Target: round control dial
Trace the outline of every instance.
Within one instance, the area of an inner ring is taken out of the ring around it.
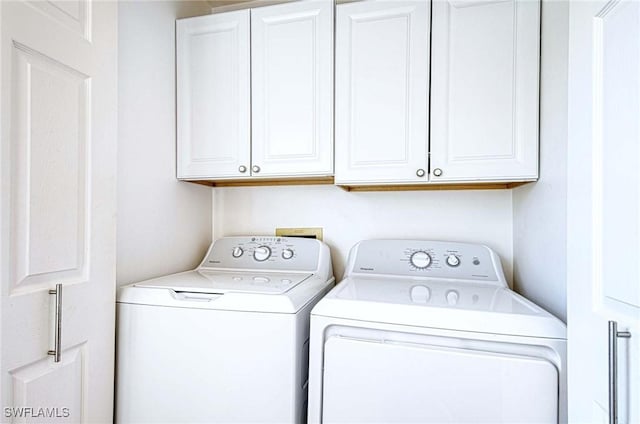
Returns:
[[[262,245],[254,249],[253,256],[255,260],[261,262],[267,260],[271,255],[271,249],[267,246]]]
[[[293,250],[289,249],[284,249],[282,252],[282,258],[286,260],[291,259],[294,255],[294,254]]]
[[[454,254],[449,254],[446,260],[447,265],[448,265],[451,267],[456,267],[460,265],[460,261],[459,257]]]
[[[431,263],[431,257],[427,252],[423,251],[417,251],[412,254],[410,258],[410,264],[419,269],[424,269],[428,267]]]
[[[235,258],[238,258],[242,256],[244,252],[242,248],[238,247],[235,247],[232,252],[232,256]]]

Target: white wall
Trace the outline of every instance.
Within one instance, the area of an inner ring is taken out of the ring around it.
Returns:
[[[542,37],[540,143],[540,180],[535,184],[526,185],[514,190],[513,197],[514,232],[514,288],[525,296],[566,321],[566,241],[567,217],[566,206],[567,184],[567,88],[569,3],[564,1],[544,0],[542,8]]]
[[[512,215],[511,192],[507,190],[450,191],[367,192],[347,192],[335,186],[278,186],[270,187],[214,188],[214,237],[248,234],[259,234],[272,235],[276,227],[324,227],[324,241],[331,247],[335,276],[341,278],[349,248],[360,240],[371,238],[410,238],[477,242],[484,243],[496,250],[503,260],[506,276],[510,279],[512,267]]]
[[[211,188],[177,181],[175,175],[175,18],[209,14],[210,5],[203,1],[179,1],[119,1],[119,103],[117,254],[117,283],[123,284],[194,267],[201,258],[211,238]]]

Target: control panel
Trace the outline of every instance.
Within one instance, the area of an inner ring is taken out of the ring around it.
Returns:
[[[355,274],[368,274],[421,277],[494,282],[501,284],[505,281],[499,257],[488,247],[477,244],[435,241],[407,240],[366,240],[361,242],[352,249],[347,266],[346,275]],[[451,292],[446,295],[448,304],[455,304],[458,300],[457,293]],[[429,293],[417,293],[416,296],[429,296]]]
[[[228,237],[217,240],[211,247],[200,267],[204,269],[254,269],[280,271],[299,271],[314,272],[318,267],[321,242],[311,239],[288,237],[255,236],[247,237]]]

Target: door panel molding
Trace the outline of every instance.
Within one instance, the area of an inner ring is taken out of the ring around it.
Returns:
[[[11,169],[13,205],[11,219],[13,253],[11,294],[40,289],[61,281],[72,283],[86,281],[89,273],[90,206],[89,181],[91,138],[91,80],[89,76],[27,46],[13,40],[14,84],[11,105],[12,152]]]
[[[92,0],[73,0],[75,1],[65,0],[61,1],[57,0],[42,0],[38,1],[30,0],[25,3],[41,12],[52,20],[64,26],[80,35],[88,42],[92,42],[92,21],[91,16]]]
[[[10,371],[12,383],[13,403],[10,407],[14,408],[14,415],[19,415],[22,408],[34,408],[33,411],[26,411],[22,413],[33,414],[44,422],[48,418],[60,422],[80,423],[85,421],[85,415],[87,395],[85,380],[86,380],[86,352],[85,345],[81,344],[62,351],[61,362],[55,365],[51,363],[50,357],[46,356],[39,360]],[[51,391],[54,386],[56,389],[48,405],[40,405],[39,400],[33,398],[32,394],[40,394]]]

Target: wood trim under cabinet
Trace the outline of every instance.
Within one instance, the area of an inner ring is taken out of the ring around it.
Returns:
[[[243,10],[276,5],[289,3],[294,2],[300,0],[247,0],[243,1],[239,1],[225,2],[228,4],[222,4],[211,7],[211,14],[216,14],[223,13],[231,11]],[[209,3],[216,3],[215,0]]]
[[[430,190],[480,190],[511,189],[535,181],[524,181],[526,182],[470,183],[434,184],[400,185],[335,185],[346,191],[360,192],[383,191],[407,191]],[[215,181],[203,180],[180,180],[182,181],[189,182],[212,187],[243,187],[266,186],[309,185],[334,185],[334,177],[310,177],[308,178],[254,179],[219,180]]]
[[[346,191],[360,192],[383,191],[406,191],[429,190],[483,190],[506,189],[511,189],[528,183],[530,182],[506,182],[504,183],[469,183],[437,184],[403,185],[355,185],[351,186],[343,185],[337,185],[341,188]]]
[[[217,180],[213,181],[207,180],[181,180],[189,182],[214,187],[240,187],[263,186],[275,186],[298,185],[322,185],[320,184],[330,185],[334,185],[334,177],[310,177],[308,178],[297,178],[263,179],[241,179]]]

